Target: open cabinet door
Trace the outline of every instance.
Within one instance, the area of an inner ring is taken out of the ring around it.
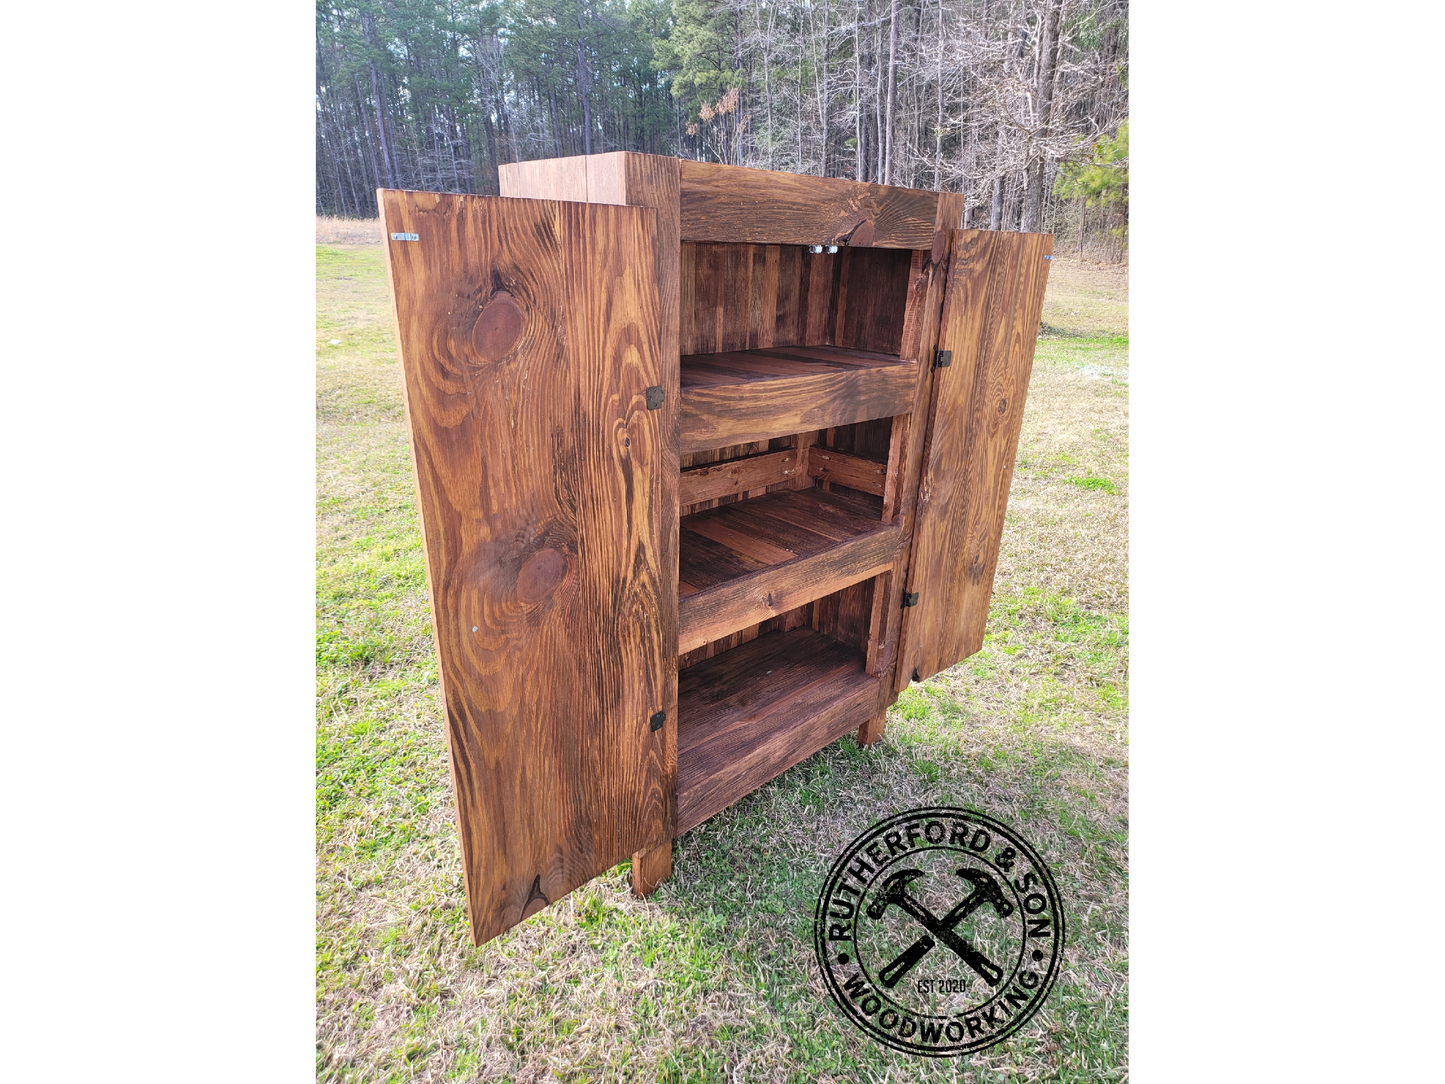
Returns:
[[[979,650],[982,643],[1052,251],[1053,235],[955,230],[940,327],[939,350],[950,352],[947,365],[936,370],[906,591],[917,602],[905,609],[896,688],[931,676]]]
[[[384,190],[380,194],[449,743],[471,928],[475,943],[485,942],[634,852],[670,836],[675,792],[676,627],[666,616],[677,607],[660,559],[668,514],[661,497],[667,418],[675,418],[676,389],[662,392],[653,210],[637,207]]]

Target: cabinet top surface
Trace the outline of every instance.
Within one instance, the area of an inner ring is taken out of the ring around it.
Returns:
[[[936,231],[959,228],[963,204],[962,194],[936,192],[843,179],[765,170],[621,151],[597,155],[538,160],[501,166],[503,195],[651,205],[668,215],[675,207],[682,241],[931,249]],[[675,180],[659,185],[656,178],[667,173]]]

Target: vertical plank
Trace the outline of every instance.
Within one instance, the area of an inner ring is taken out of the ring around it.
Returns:
[[[696,348],[699,336],[696,318],[696,265],[697,243],[685,242],[680,245],[679,256],[679,301],[680,321],[679,334],[681,355],[703,352]]]
[[[888,694],[907,685],[911,671],[903,671],[898,664],[903,614],[902,599],[912,552],[911,541],[916,525],[916,495],[923,462],[928,413],[932,402],[934,371],[930,364],[921,363],[913,408],[907,425],[890,433],[900,441],[895,449],[890,438],[889,464],[893,482],[892,502],[885,482],[885,512],[891,511],[903,521],[903,539],[891,574],[880,583],[874,611],[878,621],[870,641],[870,671],[885,675],[882,685]],[[937,342],[952,234],[938,233],[932,249],[912,252],[901,356],[911,359],[931,358]]]
[[[632,885],[634,893],[640,897],[650,896],[661,882],[670,878],[672,871],[672,839],[670,837],[652,846],[641,850],[632,855]]]
[[[803,250],[797,246],[780,246],[778,258],[778,287],[774,346],[792,346],[802,344],[802,311],[806,301],[803,291]]]
[[[757,247],[762,263],[761,269],[754,263],[754,288],[752,322],[756,329],[756,336],[749,344],[750,348],[763,349],[776,346],[776,333],[779,287],[780,249],[775,245]]]
[[[886,707],[861,725],[857,732],[856,741],[860,747],[866,747],[878,741],[883,737],[886,723]]]
[[[802,254],[806,300],[800,302],[803,306],[801,317],[803,339],[801,345],[831,345],[831,328],[827,319],[833,306],[836,270],[838,265],[837,256],[826,253],[817,254],[805,252]]]
[[[903,623],[898,684],[914,673],[925,678],[975,652],[981,647],[1033,357],[1052,246],[1052,235],[963,231],[955,236],[939,345],[954,352],[954,362],[939,378],[929,419],[926,459],[920,483],[908,589],[919,592],[919,604],[908,611]]]
[[[695,246],[695,336],[690,353],[712,353],[721,350],[721,337],[720,316],[725,258],[723,246],[709,243]]]
[[[962,228],[964,224],[962,220],[966,201],[966,197],[963,193],[942,192],[938,193],[937,214],[935,231],[949,231]]]
[[[725,255],[724,268],[718,305],[719,311],[720,349],[725,351],[748,350],[751,321],[752,281],[754,266],[753,253],[757,246],[747,245],[724,245]]]
[[[651,208],[655,211],[655,267],[659,328],[658,383],[666,390],[662,407],[655,411],[659,425],[660,503],[670,513],[660,526],[659,549],[661,611],[658,618],[660,643],[669,663],[662,698],[668,716],[660,733],[662,746],[662,783],[665,793],[665,810],[659,821],[663,839],[671,840],[675,823],[677,764],[677,690],[675,660],[678,647],[678,544],[677,491],[680,469],[680,273],[679,164],[676,158],[628,153],[623,158],[628,204]]]
[[[665,704],[676,679],[662,627],[676,597],[665,549],[665,431],[643,393],[661,378],[653,213],[585,203],[379,191],[387,231],[418,236],[386,244],[447,724],[471,931],[477,944],[489,939],[665,833],[674,803],[664,737],[651,731],[648,718]]]

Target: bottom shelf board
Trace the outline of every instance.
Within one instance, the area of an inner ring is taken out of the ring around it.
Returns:
[[[687,831],[863,723],[876,711],[880,699],[880,678],[866,674],[861,653],[807,627],[773,632],[679,672],[677,835]]]

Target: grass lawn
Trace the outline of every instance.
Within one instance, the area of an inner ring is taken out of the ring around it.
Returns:
[[[1113,1081],[1127,1076],[1127,280],[1119,269],[1054,260],[985,644],[976,656],[905,693],[890,713],[885,740],[864,751],[845,738],[675,842],[674,877],[645,902],[631,897],[625,863],[480,949],[470,944],[394,339],[380,245],[334,231],[317,248],[317,1076],[323,1081],[885,1081]],[[890,1052],[841,1019],[824,990],[810,946],[815,896],[836,853],[882,816],[924,803],[970,806],[1018,828],[1052,867],[1064,902],[1068,933],[1064,967],[1048,1002],[1019,1034],[979,1056],[935,1061]]]

